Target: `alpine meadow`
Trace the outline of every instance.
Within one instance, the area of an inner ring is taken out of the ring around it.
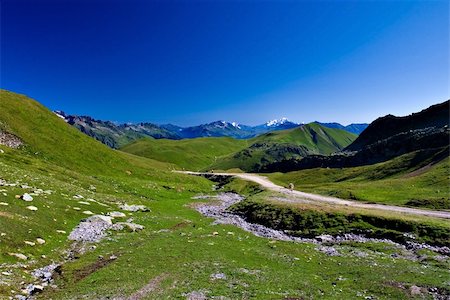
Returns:
[[[450,99],[448,87],[449,38],[449,3],[445,1],[190,1],[95,1],[4,0],[1,8],[0,111],[0,299],[94,299],[103,300],[188,299],[450,299]]]

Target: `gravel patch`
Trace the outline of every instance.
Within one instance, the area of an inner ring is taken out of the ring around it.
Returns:
[[[319,245],[325,244],[327,246],[322,246],[315,248],[319,251],[331,256],[341,255],[334,247],[326,247],[332,244],[339,244],[349,242],[356,242],[361,243],[374,242],[391,244],[409,253],[408,259],[418,260],[418,257],[415,252],[422,249],[427,249],[445,256],[450,256],[450,247],[443,247],[433,246],[426,244],[412,242],[408,242],[404,245],[398,243],[388,239],[368,238],[362,235],[350,233],[335,236],[327,235],[321,235],[314,238],[305,238],[292,236],[283,231],[277,230],[258,224],[248,222],[243,218],[226,210],[230,207],[246,198],[236,193],[221,193],[209,196],[205,195],[194,196],[193,199],[205,199],[218,200],[207,203],[198,204],[194,207],[204,216],[214,218],[213,224],[228,224],[236,226],[259,237],[283,241],[288,241],[304,243],[311,243]]]

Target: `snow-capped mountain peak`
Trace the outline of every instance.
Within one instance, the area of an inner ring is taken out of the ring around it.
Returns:
[[[231,126],[238,129],[242,129],[241,128],[238,123],[234,122],[229,122],[221,120],[222,121],[213,122],[212,124],[216,125],[214,126],[220,128],[225,128]]]
[[[286,117],[282,117],[281,119],[275,119],[267,122],[266,125],[266,126],[271,127],[282,125],[288,122],[293,123],[289,121]]]

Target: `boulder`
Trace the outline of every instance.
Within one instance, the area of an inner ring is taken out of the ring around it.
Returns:
[[[30,194],[26,193],[24,193],[21,197],[22,200],[29,202],[33,200],[33,198]]]
[[[26,260],[29,258],[23,254],[19,253],[10,253],[8,254],[22,260]]]
[[[146,212],[150,211],[150,209],[143,205],[132,205],[124,204],[119,206],[120,208],[121,209],[127,211],[135,212],[139,211]]]
[[[126,214],[125,214],[121,212],[113,211],[114,212],[109,212],[108,215],[109,216],[113,218],[121,218],[126,217]]]
[[[145,228],[144,226],[139,224],[127,222],[121,222],[116,224],[119,226],[122,226],[122,228],[126,228],[134,232],[142,230]]]

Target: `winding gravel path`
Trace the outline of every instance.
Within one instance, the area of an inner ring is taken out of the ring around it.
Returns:
[[[260,175],[247,173],[207,173],[184,171],[178,171],[176,172],[192,175],[209,175],[230,176],[257,183],[266,189],[291,196],[285,201],[290,202],[303,202],[307,201],[320,202],[354,207],[368,209],[375,209],[414,215],[419,215],[438,218],[450,219],[450,212],[446,211],[420,209],[397,206],[390,205],[366,203],[341,199],[333,197],[325,196],[287,189],[272,182],[266,177]],[[279,200],[284,201],[281,197]]]

